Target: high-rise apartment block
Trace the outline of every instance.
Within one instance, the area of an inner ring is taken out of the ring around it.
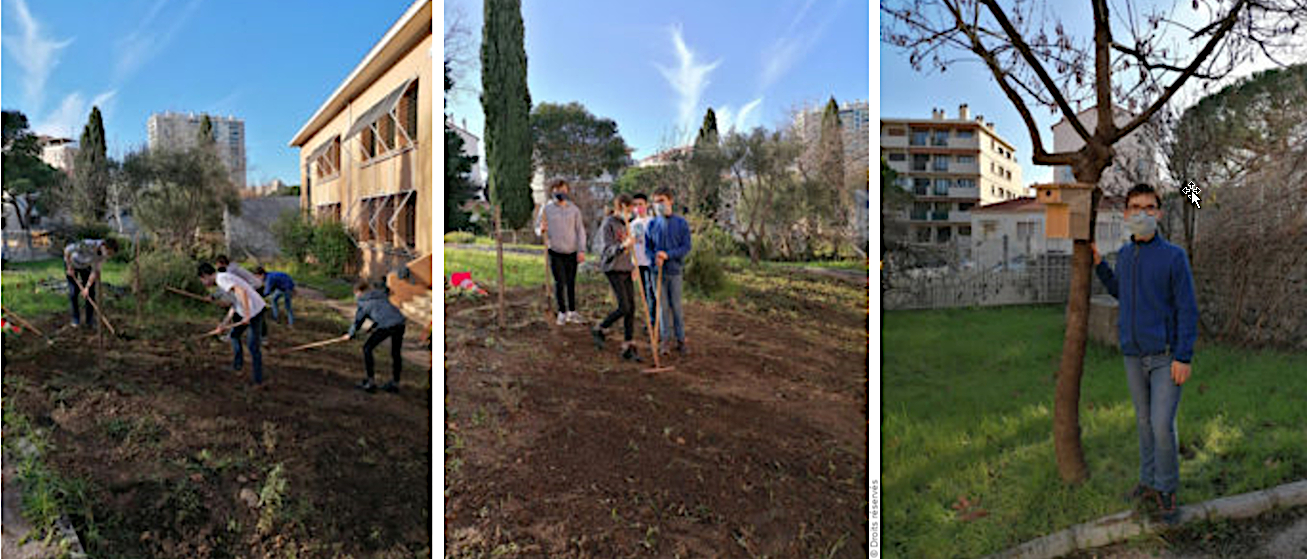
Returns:
[[[934,109],[930,119],[881,118],[881,155],[898,174],[898,186],[913,193],[914,202],[909,215],[912,241],[944,243],[956,240],[964,247],[971,245],[971,208],[978,206],[1019,198],[1025,189],[1014,146],[997,134],[992,122],[986,123],[981,115],[972,119],[967,104],[959,106],[958,118],[948,119],[943,109]]]
[[[151,115],[147,121],[149,149],[182,149],[196,145],[199,138],[199,132],[204,114],[164,112]],[[231,117],[209,115],[214,141],[218,148],[218,155],[229,170],[232,183],[242,189],[246,184],[245,135],[243,120]]]

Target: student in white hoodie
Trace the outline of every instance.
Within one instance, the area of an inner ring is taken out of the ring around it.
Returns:
[[[575,290],[577,267],[585,259],[586,234],[580,209],[568,199],[570,187],[565,180],[557,179],[550,183],[550,190],[553,200],[545,205],[537,217],[536,232],[543,236],[548,250],[549,265],[555,284],[555,294],[558,307],[557,324],[573,323],[580,324],[584,322],[576,309],[576,295]]]

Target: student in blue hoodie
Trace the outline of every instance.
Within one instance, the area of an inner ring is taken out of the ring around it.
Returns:
[[[1197,330],[1197,308],[1192,276],[1186,253],[1181,248],[1166,241],[1156,229],[1161,213],[1159,195],[1148,184],[1138,184],[1128,192],[1125,219],[1132,238],[1118,252],[1115,274],[1091,243],[1097,275],[1111,294],[1119,300],[1118,332],[1130,392],[1135,410],[1139,440],[1140,480],[1127,495],[1128,500],[1150,500],[1156,503],[1162,520],[1171,524],[1178,520],[1179,457],[1176,418],[1182,385],[1189,379]]]
[[[392,380],[380,388],[388,392],[397,392],[402,366],[401,346],[405,330],[405,319],[400,310],[390,303],[385,289],[372,289],[368,281],[362,280],[354,288],[357,304],[357,309],[355,319],[348,332],[349,339],[354,339],[365,320],[371,319],[374,324],[369,337],[366,341],[363,348],[366,376],[356,387],[370,393],[375,391],[373,350],[387,338],[391,338]]]
[[[293,326],[292,296],[294,292],[295,286],[293,279],[289,274],[282,272],[269,272],[262,266],[258,266],[254,272],[255,276],[263,281],[263,296],[268,299],[273,316],[273,321],[278,321],[278,300],[284,302],[288,326]]]
[[[674,191],[668,187],[660,187],[653,194],[653,205],[656,218],[649,224],[646,234],[645,250],[649,258],[661,272],[663,276],[662,284],[658,290],[659,312],[663,318],[659,335],[661,348],[657,348],[664,355],[669,353],[668,340],[674,333],[678,352],[685,356],[689,352],[685,339],[682,302],[683,270],[685,259],[693,248],[689,223],[681,216],[674,214]]]

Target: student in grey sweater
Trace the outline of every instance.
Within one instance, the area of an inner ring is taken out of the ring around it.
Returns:
[[[555,292],[558,308],[557,324],[572,323],[580,324],[584,321],[576,311],[575,283],[578,264],[584,262],[584,248],[586,244],[586,234],[580,209],[568,199],[569,184],[561,179],[556,179],[549,185],[553,200],[545,205],[537,218],[536,232],[544,237],[548,253],[549,267],[555,283]]]
[[[365,321],[369,319],[374,323],[371,333],[363,347],[366,378],[356,386],[370,393],[375,391],[373,350],[387,338],[391,338],[392,380],[383,385],[382,389],[388,392],[397,392],[402,366],[401,346],[406,327],[405,317],[398,308],[391,304],[385,289],[372,289],[370,283],[363,279],[355,287],[354,291],[357,301],[357,309],[355,319],[348,332],[349,339],[354,339]]]
[[[635,271],[631,250],[636,241],[628,232],[628,221],[631,216],[632,197],[622,193],[615,199],[612,213],[606,217],[600,229],[600,238],[603,246],[601,266],[614,292],[618,305],[604,320],[591,330],[597,348],[602,351],[605,339],[605,330],[619,319],[623,320],[624,336],[622,356],[625,360],[641,361],[632,342],[635,312],[633,275]]]

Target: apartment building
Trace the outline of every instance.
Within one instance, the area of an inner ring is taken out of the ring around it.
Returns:
[[[197,144],[204,113],[186,113],[166,112],[152,114],[147,121],[148,143],[151,150],[162,149],[183,149]],[[238,118],[209,115],[214,142],[217,147],[219,157],[228,168],[231,182],[239,188],[246,187],[246,159],[244,121]]]
[[[289,144],[300,149],[301,207],[317,218],[342,221],[353,233],[362,253],[362,276],[376,278],[401,264],[430,254],[433,249],[432,218],[432,91],[437,84],[432,79],[432,1],[418,0],[406,11],[301,128]]]
[[[968,105],[961,104],[956,117],[949,119],[943,109],[934,109],[930,119],[881,118],[881,155],[898,174],[898,186],[913,193],[914,202],[908,213],[912,239],[918,242],[941,243],[956,242],[963,253],[970,249],[972,232],[970,211],[977,206],[1020,198],[1024,189],[1020,167],[1013,145],[997,133],[993,122],[985,122],[983,116],[971,117]]]

